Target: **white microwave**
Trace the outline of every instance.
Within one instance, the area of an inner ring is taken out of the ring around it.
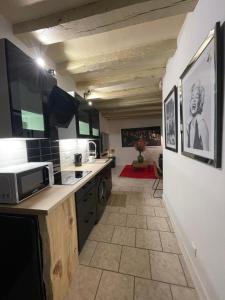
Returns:
[[[30,197],[44,189],[54,184],[53,164],[49,162],[45,162],[41,163],[37,162],[28,163],[0,168],[0,203],[5,204],[16,204]]]

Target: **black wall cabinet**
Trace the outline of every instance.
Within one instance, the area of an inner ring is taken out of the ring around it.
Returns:
[[[34,60],[6,39],[0,39],[0,95],[1,103],[0,118],[1,122],[0,131],[0,138],[20,137],[25,138],[43,138],[48,137],[49,133],[48,128],[46,111],[45,111],[49,95],[56,84],[57,84],[56,79],[49,74],[43,69],[38,66]]]
[[[77,137],[80,138],[90,138],[95,139],[100,137],[99,113],[98,110],[88,105],[88,103],[81,97],[77,93],[75,97],[76,101],[78,99],[80,103],[80,104],[77,115],[76,114],[76,119]]]

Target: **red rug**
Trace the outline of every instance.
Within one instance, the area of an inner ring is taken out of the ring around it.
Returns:
[[[154,172],[153,166],[151,165],[150,165],[146,168],[135,169],[131,166],[133,165],[126,165],[122,171],[119,176],[122,177],[134,178],[141,179],[156,179]]]

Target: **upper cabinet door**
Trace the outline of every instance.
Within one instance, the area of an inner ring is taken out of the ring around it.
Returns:
[[[95,138],[95,139],[100,137],[99,117],[99,113],[98,110],[88,105],[87,101],[85,101],[82,97],[77,94],[75,96],[75,100],[79,101],[80,104],[76,117],[77,137],[82,138],[91,138],[91,139]]]
[[[90,111],[91,132],[91,136],[94,138],[99,138],[100,136],[100,132],[99,117],[99,113],[96,109],[92,108]]]
[[[6,40],[6,57],[7,67],[8,83],[11,112],[13,136],[29,138],[42,138],[46,137],[46,122],[43,104],[44,91],[43,86],[44,82],[48,80],[49,75],[46,71],[37,66],[34,60],[28,56],[10,42]]]
[[[76,118],[77,134],[78,137],[89,138],[91,135],[90,116],[89,112],[90,110],[88,104],[85,103],[87,102],[81,101],[80,104]]]

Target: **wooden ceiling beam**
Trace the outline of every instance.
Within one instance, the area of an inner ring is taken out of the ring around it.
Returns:
[[[101,115],[107,119],[111,119],[128,118],[137,118],[146,117],[148,116],[161,118],[162,116],[162,115],[161,111],[153,111],[155,112],[150,111],[146,111],[144,112],[124,113],[107,114],[103,114]]]
[[[163,57],[163,58],[167,59],[174,53],[177,46],[176,39],[167,39],[157,42],[153,43],[143,46],[124,50],[108,54],[98,56],[90,57],[86,59],[66,62],[57,64],[56,68],[58,72],[67,71],[72,74],[78,74],[90,72],[107,69],[118,66],[121,68],[124,65],[128,63],[132,63],[138,60],[143,59],[147,60],[148,59],[152,61]]]
[[[13,25],[13,30],[15,34],[21,34],[46,29],[53,29],[49,34],[49,37],[45,39],[46,44],[54,43],[68,39],[100,33],[141,23],[155,20],[180,14],[183,14],[193,10],[198,0],[117,0],[107,1],[103,0],[99,0],[84,5],[34,19],[27,20]],[[54,28],[56,29],[56,33],[52,39],[50,34],[54,34]],[[62,35],[57,34],[58,31],[66,34]]]
[[[144,109],[136,110],[137,109],[133,110],[124,110],[126,111],[121,110],[105,111],[101,111],[102,115],[123,115],[128,114],[126,115],[141,114],[149,113],[154,114],[161,114],[162,112],[162,107],[157,107],[157,109],[153,110],[150,108],[146,109],[142,110]]]
[[[133,97],[136,96],[140,96],[145,95],[147,94],[149,98],[160,98],[161,94],[161,93],[158,86],[146,86],[148,87],[143,87],[126,89],[122,90],[104,93],[102,92],[94,92],[87,98],[90,99],[110,99],[123,98],[131,96]]]
[[[102,110],[109,110],[114,109],[131,107],[132,108],[150,105],[154,106],[155,105],[161,105],[162,101],[160,98],[157,98],[153,99],[149,99],[126,101],[106,101],[95,103],[97,102],[93,101],[93,104],[97,109]]]
[[[114,75],[110,76],[106,76],[95,79],[84,81],[76,82],[76,87],[77,85],[78,90],[82,90],[93,89],[101,88],[123,84],[128,82],[133,81],[144,79],[150,79],[148,80],[162,78],[164,73],[165,73],[165,68],[163,67],[159,67],[161,68],[150,68],[152,69],[139,70],[127,73],[121,72],[121,74]]]
[[[111,109],[104,109],[100,110],[102,114],[107,114],[128,113],[139,113],[149,111],[153,112],[157,111],[157,112],[162,110],[162,105],[155,106],[151,106],[147,105],[147,106],[136,107],[122,108],[116,108],[109,110]]]
[[[31,32],[42,29],[54,27],[63,24],[84,19],[96,15],[104,14],[109,12],[113,10],[120,9],[124,7],[144,2],[148,2],[148,0],[117,0],[111,1],[99,0],[101,1],[96,1],[88,3],[84,5],[62,11],[42,17],[14,24],[13,29],[15,34]]]
[[[116,120],[131,119],[140,119],[144,118],[157,119],[161,119],[162,117],[162,115],[160,114],[151,115],[147,114],[149,115],[140,115],[126,116],[128,115],[120,116],[111,116],[105,117],[106,119],[110,121],[111,120]]]

